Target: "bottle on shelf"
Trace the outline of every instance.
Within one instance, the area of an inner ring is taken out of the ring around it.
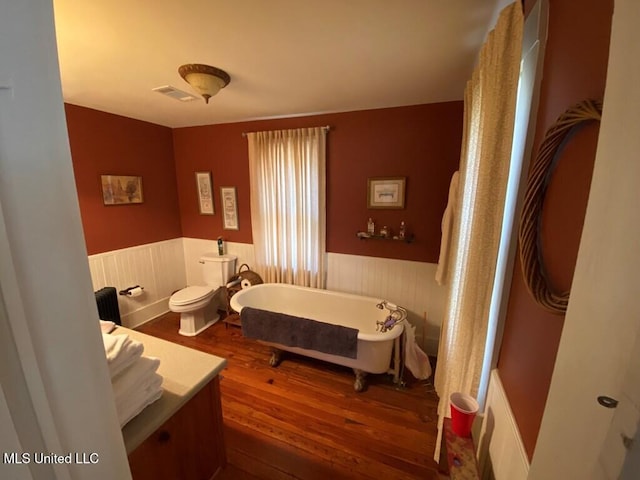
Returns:
[[[398,237],[400,239],[405,239],[406,233],[405,221],[401,221],[399,230]]]
[[[384,238],[388,238],[390,233],[388,228],[385,224],[380,230],[380,236],[382,236]]]
[[[370,219],[369,217],[367,224],[367,233],[370,235],[374,235],[375,233],[375,224],[371,217]]]

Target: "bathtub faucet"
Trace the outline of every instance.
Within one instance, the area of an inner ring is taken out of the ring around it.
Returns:
[[[376,321],[377,330],[381,332],[385,332],[392,329],[397,323],[404,321],[407,317],[407,310],[404,308],[390,302],[383,300],[375,306],[381,310],[385,308],[389,310],[389,314],[384,321]]]

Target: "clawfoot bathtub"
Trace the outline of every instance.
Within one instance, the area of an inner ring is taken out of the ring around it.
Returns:
[[[231,298],[231,307],[240,314],[244,307],[249,307],[351,328],[357,329],[357,358],[351,358],[298,347],[294,347],[266,341],[260,341],[273,347],[273,354],[269,364],[276,367],[280,360],[280,351],[284,350],[351,368],[357,376],[353,387],[357,391],[362,391],[365,387],[365,377],[367,373],[375,374],[390,373],[394,375],[394,381],[399,382],[399,341],[403,328],[402,324],[395,325],[391,330],[384,332],[377,331],[377,322],[383,322],[389,313],[377,307],[379,299],[325,290],[282,284],[270,284],[256,285],[240,291]],[[395,355],[392,370],[390,361],[395,350]]]

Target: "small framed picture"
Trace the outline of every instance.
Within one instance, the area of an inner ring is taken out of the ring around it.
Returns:
[[[223,229],[228,230],[239,230],[237,206],[236,187],[220,187],[223,218]]]
[[[367,201],[367,207],[371,209],[400,209],[404,208],[405,202],[405,193],[406,177],[378,177],[378,178],[368,178]]]
[[[142,176],[106,175],[101,175],[101,185],[104,205],[119,205],[143,203]]]
[[[210,172],[195,172],[199,206],[199,213],[202,215],[214,215],[214,203],[212,191],[212,181]]]

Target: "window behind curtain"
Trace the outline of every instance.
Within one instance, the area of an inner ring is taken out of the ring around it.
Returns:
[[[321,288],[325,287],[326,186],[325,127],[248,133],[250,173],[252,229],[256,261],[256,269],[266,282],[286,283]]]

